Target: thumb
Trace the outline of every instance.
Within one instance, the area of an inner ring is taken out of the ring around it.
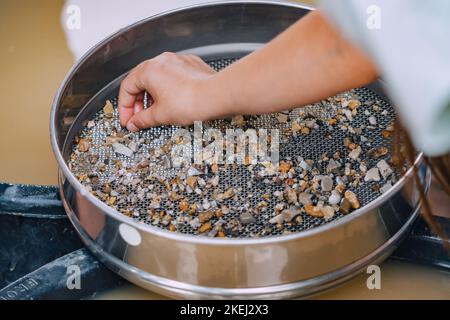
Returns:
[[[154,102],[150,107],[134,114],[128,122],[126,126],[129,131],[134,132],[151,127],[157,126],[162,124],[156,120],[156,112],[157,106]]]

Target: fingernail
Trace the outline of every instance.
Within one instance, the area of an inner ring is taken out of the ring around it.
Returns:
[[[127,129],[132,132],[135,132],[139,130],[139,128],[134,125],[130,120],[127,125]]]

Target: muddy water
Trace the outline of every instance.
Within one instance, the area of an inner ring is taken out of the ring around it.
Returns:
[[[53,96],[65,74],[73,63],[73,59],[66,45],[64,34],[60,26],[60,17],[63,0],[24,0],[20,1],[10,0],[0,0],[0,89],[2,105],[0,109],[0,181],[36,184],[56,184],[57,169],[50,147],[48,129],[50,107]],[[350,298],[398,298],[402,299],[419,298],[450,298],[450,275],[433,269],[402,263],[387,262],[382,265],[382,289],[373,291],[366,289],[366,275],[359,277],[342,287],[317,297],[319,298],[345,299]],[[131,285],[128,285],[97,297],[105,299],[156,299],[161,297]],[[439,200],[443,213],[450,207]]]

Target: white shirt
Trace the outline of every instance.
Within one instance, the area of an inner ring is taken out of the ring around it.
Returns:
[[[429,1],[413,0],[323,0],[321,4],[325,12],[351,41],[359,45],[373,58],[387,83],[390,96],[402,121],[407,128],[417,149],[430,156],[441,155],[450,151],[450,0],[435,0]]]

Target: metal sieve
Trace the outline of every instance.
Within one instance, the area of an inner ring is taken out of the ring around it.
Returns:
[[[379,160],[389,160],[389,154],[377,159],[370,158],[367,154],[368,150],[381,147],[389,148],[390,139],[383,139],[382,130],[392,124],[395,116],[392,106],[369,88],[360,88],[338,96],[357,99],[362,103],[357,116],[351,122],[355,128],[365,128],[359,135],[351,134],[335,126],[333,130],[323,126],[307,135],[288,136],[281,134],[280,145],[280,161],[301,157],[305,159],[320,160],[323,154],[333,155],[336,151],[345,154],[349,152],[343,144],[344,138],[351,136],[363,136],[365,140],[361,157],[368,168],[375,167]],[[120,128],[117,109],[117,81],[103,90],[116,109],[110,128],[104,128],[104,123],[98,122],[103,104],[94,105],[98,100],[91,101],[78,116],[77,122],[83,122],[80,138],[88,136],[93,140],[91,149],[86,153],[75,153],[75,158],[71,159],[71,169],[75,175],[97,175],[99,170],[90,160],[93,155],[99,155],[99,160],[109,163],[105,172],[100,174],[98,186],[94,190],[101,189],[103,185],[115,179],[114,163],[118,160],[124,161],[130,166],[138,165],[140,160],[136,155],[129,157],[116,153],[110,146],[104,146],[112,127]],[[283,191],[283,186],[275,183],[255,182],[245,165],[238,165],[221,170],[219,176],[220,185],[225,189],[230,187],[241,190],[238,202],[232,199],[225,201],[225,205],[241,208],[245,206],[254,207],[260,202],[264,194],[272,194],[276,191]],[[257,221],[246,226],[235,236],[246,237],[278,235],[306,230],[331,222],[344,216],[342,212],[337,212],[332,219],[327,220],[305,214],[301,215],[303,222],[299,224],[290,224],[285,222],[283,228],[277,228],[269,223],[277,203],[276,199],[271,199],[264,213],[256,216]],[[149,142],[141,144],[138,155],[148,155],[150,148],[163,145],[173,137],[179,128],[172,125],[148,129],[131,135],[134,141],[144,140]],[[324,122],[334,116],[341,106],[329,101],[322,102],[302,108],[305,113],[313,115],[317,121]],[[277,129],[280,133],[289,130],[289,122],[281,123],[276,119],[276,115],[262,115],[249,118],[247,122],[249,127],[257,129]],[[372,182],[363,183],[353,189],[363,207],[382,194],[374,188],[383,184]],[[147,213],[151,200],[145,197],[136,204],[128,201],[119,205],[119,209],[131,207],[140,215],[134,219],[149,224],[153,224]],[[179,170],[170,166],[163,167],[150,163],[153,172],[168,180],[176,176]],[[225,136],[225,130],[236,128],[227,120],[217,120],[205,123],[205,127],[219,129]],[[214,201],[211,188],[206,195],[194,193],[187,194],[190,203],[200,203],[206,199]],[[216,70],[220,70],[236,60],[225,58],[207,62]],[[187,223],[179,223],[176,231],[197,236],[199,231]],[[225,226],[233,220],[238,220],[242,210],[234,210],[220,218]],[[96,122],[95,126],[87,127],[84,113],[99,109],[90,120]],[[373,114],[377,114],[377,125],[373,127],[368,125],[368,117]],[[168,191],[160,184],[153,192],[163,194]],[[299,111],[296,109],[288,114],[291,119],[299,118]],[[325,172],[326,162],[320,165],[321,172]],[[372,111],[372,105],[376,105],[379,109],[376,113]],[[127,186],[128,192],[137,192]],[[219,218],[213,218],[212,222],[217,223]],[[163,205],[162,210],[170,209],[174,210]],[[339,173],[343,174],[344,166],[342,166]],[[178,213],[174,212],[171,216],[176,217]],[[184,217],[190,217],[185,212]],[[370,110],[370,114],[363,113]],[[192,126],[189,130],[193,134]]]
[[[225,1],[180,9],[154,16],[123,29],[96,46],[77,63],[66,77],[54,100],[50,127],[52,146],[60,168],[60,181],[61,195],[67,214],[86,245],[98,258],[115,272],[140,286],[173,297],[196,298],[278,298],[305,297],[335,286],[364,271],[367,266],[379,262],[388,257],[405,235],[417,216],[419,208],[419,198],[410,170],[396,182],[393,187],[381,195],[373,192],[371,182],[356,189],[363,206],[346,216],[337,215],[330,221],[305,216],[302,226],[286,226],[290,233],[274,231],[267,236],[254,238],[250,236],[265,224],[264,219],[241,233],[239,237],[222,239],[193,235],[189,228],[171,232],[120,214],[91,194],[77,179],[67,164],[73,149],[74,138],[83,130],[85,121],[93,118],[108,98],[114,101],[122,76],[140,62],[165,51],[196,54],[216,67],[220,68],[260,47],[311,10],[300,5],[267,1]],[[331,142],[323,140],[323,133],[320,128],[300,140],[288,140],[282,143],[281,157],[292,156],[315,157],[323,152],[339,150],[343,136],[339,131],[331,132]],[[387,112],[386,116],[378,119],[383,126],[394,119],[392,108],[383,93],[381,80],[365,88],[357,89],[353,92],[364,102],[375,101]],[[238,168],[223,180],[229,184],[245,183],[246,175]],[[271,116],[255,117],[255,127],[274,127]],[[371,134],[373,145],[387,144],[376,129]],[[430,182],[426,168],[420,168],[421,183],[426,187]],[[174,128],[155,128],[140,134],[149,135]],[[368,121],[364,114],[354,122]],[[322,106],[316,106],[312,109],[328,110]]]

